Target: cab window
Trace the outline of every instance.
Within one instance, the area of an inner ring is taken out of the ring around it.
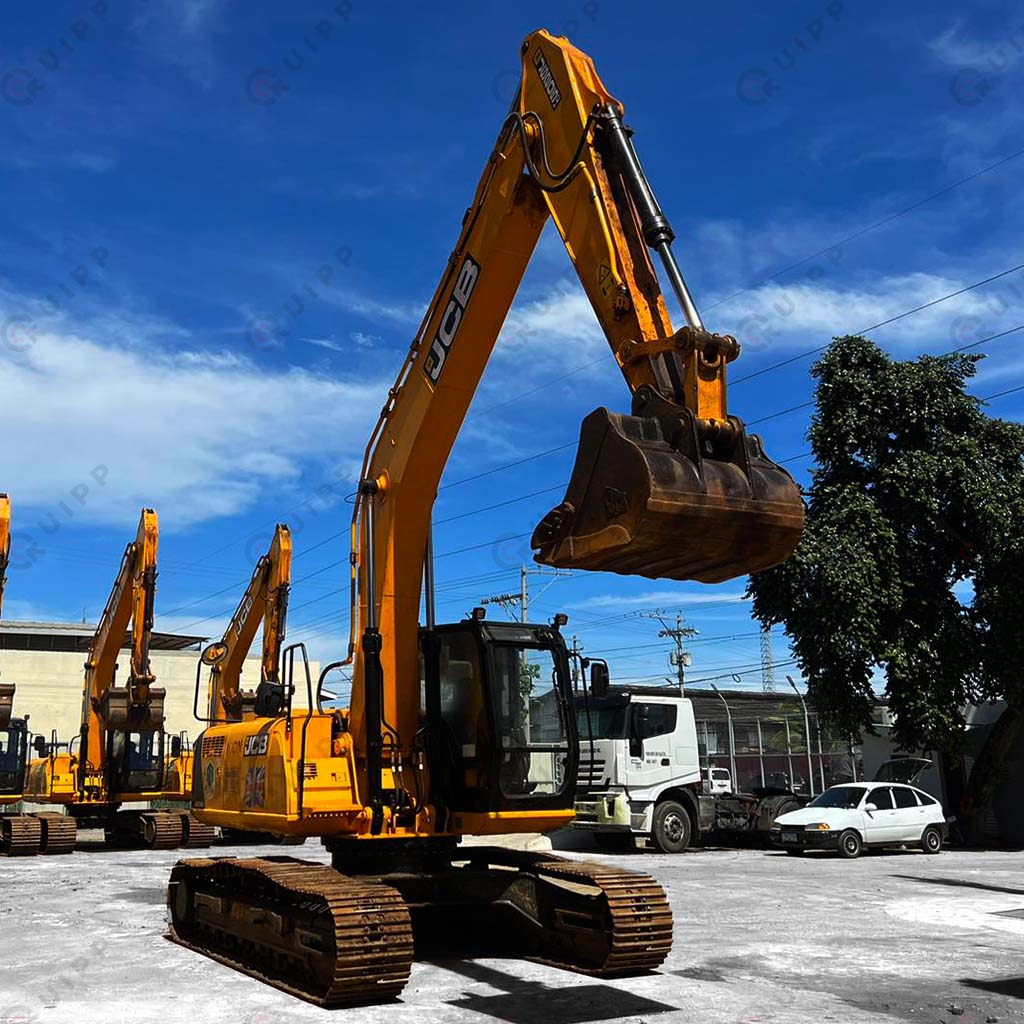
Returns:
[[[443,635],[439,640],[439,680],[441,716],[448,729],[456,760],[463,763],[462,782],[467,789],[481,789],[486,787],[486,776],[482,758],[488,741],[489,729],[481,679],[479,650],[475,637],[467,631]]]
[[[641,741],[647,739],[669,734],[675,730],[677,717],[677,707],[673,705],[642,703],[634,706],[634,736]]]
[[[865,804],[874,804],[877,810],[887,810],[894,809],[894,805],[890,789],[887,787],[880,787],[870,791],[865,801]]]
[[[497,645],[493,650],[496,731],[500,749],[499,785],[503,795],[510,797],[555,795],[562,790],[565,782],[563,770],[568,741],[558,686],[558,672],[553,652],[545,649],[522,648],[511,645]]]
[[[912,790],[908,789],[898,788],[893,790],[895,797],[896,807],[902,809],[913,808],[919,806]]]

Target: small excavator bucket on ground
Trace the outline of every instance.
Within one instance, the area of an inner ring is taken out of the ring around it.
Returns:
[[[633,407],[644,415],[620,415],[600,407],[583,420],[575,467],[563,502],[546,515],[535,530],[531,542],[537,562],[557,567],[712,583],[767,569],[784,561],[798,544],[804,524],[804,508],[798,487],[788,473],[765,456],[759,437],[748,435],[738,418],[714,422],[700,421],[689,409],[649,395]]]

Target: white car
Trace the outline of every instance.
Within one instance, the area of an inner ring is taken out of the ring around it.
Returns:
[[[889,783],[866,782],[845,784],[831,787],[802,808],[782,815],[773,822],[770,833],[771,843],[791,854],[820,849],[835,850],[844,858],[857,858],[864,847],[915,845],[930,854],[938,854],[948,833],[948,826],[941,804],[930,795],[909,785]]]

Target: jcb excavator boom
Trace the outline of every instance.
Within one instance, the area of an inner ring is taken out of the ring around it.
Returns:
[[[7,579],[6,575],[9,563],[11,538],[10,537],[11,503],[7,494],[0,492],[0,616],[2,612],[4,591]],[[13,711],[13,700],[15,692],[14,684],[0,682],[0,729],[5,729],[10,722]]]
[[[203,652],[202,659],[209,667],[207,721],[239,721],[251,715],[261,689],[271,700],[280,684],[281,651],[284,639],[288,597],[291,575],[292,540],[287,525],[278,524],[269,551],[259,559],[246,590],[220,641],[209,645]],[[261,622],[263,627],[260,690],[249,691],[240,689],[242,668]]]
[[[563,39],[539,30],[522,43],[522,81],[476,191],[448,266],[367,447],[352,529],[358,544],[359,602],[350,620],[379,630],[386,690],[381,714],[403,738],[415,733],[415,702],[402,692],[403,680],[415,678],[421,582],[433,501],[450,452],[544,225],[552,218],[633,397],[630,416],[597,409],[583,421],[575,466],[565,499],[542,520],[532,535],[537,560],[553,566],[712,582],[767,568],[789,557],[803,529],[803,504],[791,475],[766,457],[759,441],[726,408],[726,368],[740,353],[735,339],[706,331],[672,253],[673,232],[643,175],[619,101],[606,90],[590,58]],[[688,323],[678,330],[672,325],[650,254],[658,253]],[[362,737],[363,687],[353,691],[353,731]],[[359,654],[355,678],[365,676]],[[368,743],[380,729],[367,725]],[[366,552],[374,547],[373,569]]]

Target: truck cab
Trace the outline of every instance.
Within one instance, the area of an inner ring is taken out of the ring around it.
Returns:
[[[576,698],[580,759],[573,827],[593,832],[601,845],[614,846],[632,838],[649,841],[662,852],[682,852],[697,832],[711,826],[706,810],[702,821],[700,794],[703,788],[693,707],[677,687],[631,687],[610,687],[602,697],[584,693]]]

